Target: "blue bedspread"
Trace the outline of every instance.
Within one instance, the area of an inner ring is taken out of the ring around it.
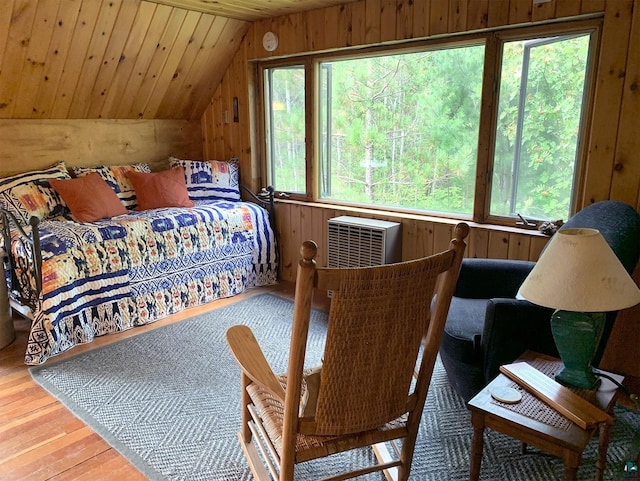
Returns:
[[[160,319],[188,308],[240,293],[250,287],[275,283],[277,267],[275,239],[265,210],[253,203],[215,201],[189,208],[168,208],[136,212],[88,224],[57,218],[40,223],[41,237],[43,287],[29,337],[25,358],[25,363],[35,365],[78,344],[90,342],[97,336],[122,331]]]

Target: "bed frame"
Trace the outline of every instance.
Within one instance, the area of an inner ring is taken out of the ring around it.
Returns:
[[[25,317],[33,319],[32,313],[36,310],[42,287],[42,256],[40,246],[39,218],[31,217],[27,227],[10,212],[0,207],[0,217],[2,234],[3,256],[3,265],[8,273],[8,283],[9,299],[11,307]],[[277,240],[275,217],[274,192],[273,187],[269,186],[256,193],[241,184],[241,191],[247,194],[251,201],[266,209],[269,213],[269,221]],[[13,242],[19,242],[19,247],[26,253],[27,258],[16,256],[11,248]],[[16,230],[19,235],[12,240],[12,230]],[[33,285],[31,279],[35,279],[35,285]]]

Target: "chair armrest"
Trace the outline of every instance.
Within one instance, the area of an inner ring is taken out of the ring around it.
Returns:
[[[489,382],[498,374],[500,365],[511,363],[526,351],[529,350],[554,356],[558,355],[556,346],[551,333],[550,319],[554,309],[541,307],[524,300],[510,299],[490,299],[487,304],[484,329],[482,337],[482,345],[484,360],[484,368],[485,382]]]
[[[240,366],[244,374],[248,376],[252,381],[258,384],[284,403],[285,397],[285,392],[268,363],[256,339],[249,327],[242,325],[237,325],[227,330],[226,336],[229,347],[233,355]]]
[[[501,259],[483,259],[469,258],[463,260],[454,295],[458,297],[481,299],[500,298],[514,298],[521,284],[533,268],[535,262]]]

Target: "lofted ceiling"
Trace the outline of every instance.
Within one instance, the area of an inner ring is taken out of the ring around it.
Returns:
[[[0,119],[137,119],[199,119],[207,105],[253,20],[341,3],[333,0],[20,0],[0,0]]]
[[[320,8],[353,2],[358,0],[150,0],[159,3],[206,13],[247,21],[251,21]]]

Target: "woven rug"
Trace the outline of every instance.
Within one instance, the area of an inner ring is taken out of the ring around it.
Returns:
[[[226,346],[225,331],[234,324],[247,324],[252,328],[270,363],[279,372],[285,372],[291,324],[292,302],[265,293],[198,316],[153,330],[70,358],[30,369],[34,379],[100,435],[151,480],[198,481],[226,480],[230,481],[251,480],[252,476],[236,438],[240,425],[240,373]],[[411,480],[468,480],[469,450],[472,434],[469,414],[462,401],[450,387],[439,360],[433,377],[417,442]],[[530,448],[529,453],[521,456],[519,442],[489,430],[486,434],[481,480],[563,480],[563,465],[560,460]],[[605,480],[624,479],[623,469],[633,433],[640,429],[638,414],[617,407]],[[312,481],[346,463],[352,465],[364,463],[373,458],[369,449],[297,467],[298,480]],[[308,347],[311,352],[309,366],[319,364],[326,327],[326,314],[313,311]],[[594,479],[597,444],[595,440],[586,449],[577,478],[585,481]],[[360,479],[383,481],[380,473]]]

